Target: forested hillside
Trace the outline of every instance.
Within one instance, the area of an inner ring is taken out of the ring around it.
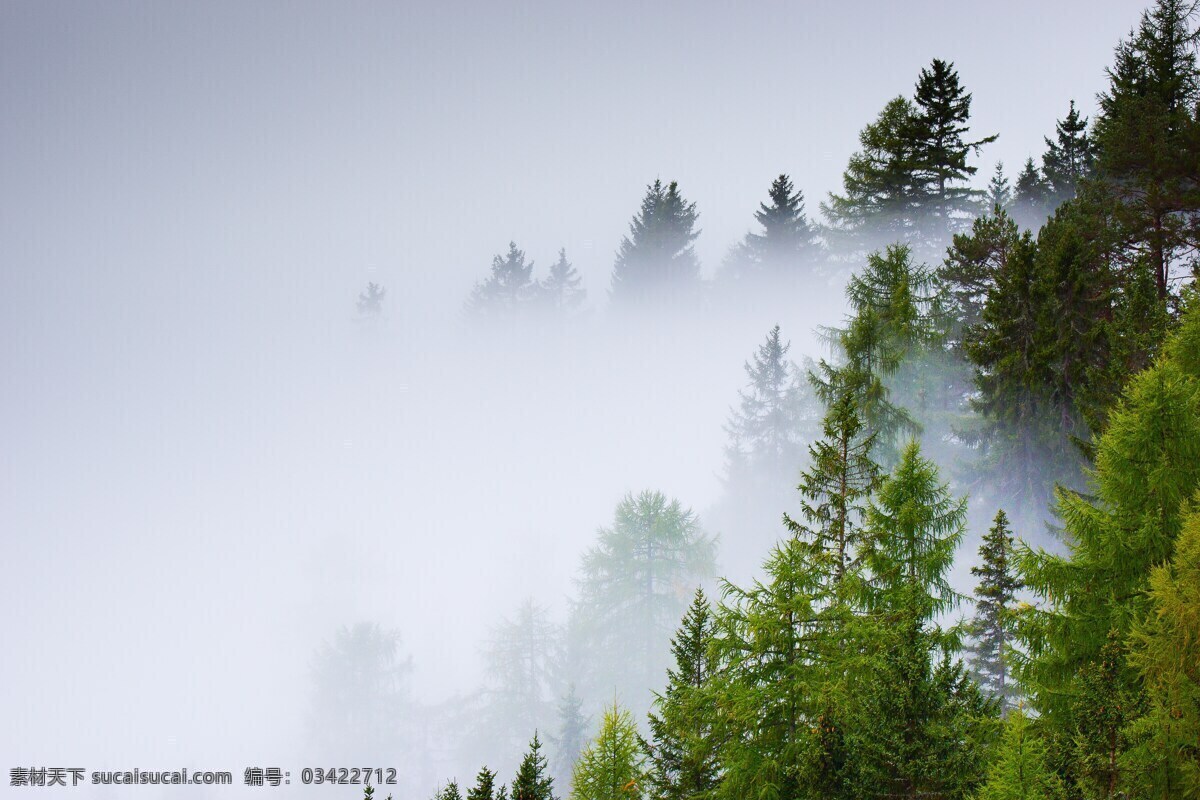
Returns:
[[[490,682],[442,713],[445,745],[488,766],[427,788],[440,800],[684,800],[836,798],[1055,799],[1200,798],[1200,302],[1194,287],[1200,264],[1200,77],[1197,8],[1184,0],[1157,0],[1115,50],[1097,113],[1089,120],[1064,96],[1062,117],[1015,175],[977,166],[1000,132],[972,129],[970,91],[952,63],[936,59],[864,126],[842,184],[812,216],[792,175],[772,181],[749,231],[707,280],[694,250],[700,214],[680,181],[653,179],[616,252],[607,302],[586,298],[568,252],[540,271],[515,242],[501,250],[464,305],[469,323],[488,337],[565,337],[596,314],[635,336],[653,336],[691,314],[719,327],[733,308],[764,308],[761,346],[746,355],[744,387],[729,409],[722,496],[698,511],[652,487],[615,499],[615,511],[581,561],[569,613],[561,619],[531,600],[498,622],[485,651]],[[774,323],[801,294],[843,291],[848,315],[818,332],[826,354],[797,364],[789,356],[791,331]],[[335,649],[360,648],[381,675],[404,667],[386,631],[350,630],[326,656],[328,691],[340,691]],[[357,722],[327,734],[368,744],[378,732]],[[378,313],[385,295],[373,284],[359,301],[364,317]]]

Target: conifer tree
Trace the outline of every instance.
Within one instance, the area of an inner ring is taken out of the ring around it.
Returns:
[[[1093,174],[1094,156],[1087,130],[1088,120],[1080,116],[1072,99],[1067,117],[1056,123],[1056,140],[1044,139],[1047,149],[1042,159],[1045,177],[1051,191],[1053,208],[1075,197],[1079,183]]]
[[[987,206],[986,211],[993,214],[999,211],[1008,211],[1013,201],[1013,192],[1009,181],[1004,172],[1003,161],[997,161],[993,175],[989,182],[986,195]]]
[[[450,780],[445,786],[435,793],[434,800],[462,800],[462,795],[456,780]]]
[[[1002,711],[1015,707],[1017,688],[1009,673],[1008,662],[1013,633],[1012,617],[1015,594],[1022,586],[1015,573],[1014,542],[1006,514],[999,510],[979,549],[981,563],[970,570],[980,581],[975,590],[975,615],[968,628],[973,641],[969,649],[973,656],[973,672],[982,689],[1001,703]]]
[[[639,751],[636,725],[630,711],[621,708],[615,703],[606,709],[597,736],[581,755],[575,767],[570,800],[640,800],[644,793],[641,785],[643,757]]]
[[[658,491],[645,491],[628,495],[617,505],[612,526],[598,531],[598,543],[583,556],[573,634],[589,668],[587,697],[599,698],[615,689],[625,705],[645,713],[647,690],[659,685],[669,663],[669,637],[686,607],[690,590],[714,574],[714,541],[703,532],[694,513]]]
[[[373,282],[369,282],[364,292],[360,294],[357,300],[357,310],[361,317],[368,318],[378,317],[382,312],[382,306],[383,300],[386,295],[386,289]]]
[[[680,193],[677,182],[673,181],[666,185],[657,179],[648,188],[639,211],[630,224],[630,233],[621,242],[614,267],[610,292],[614,303],[627,307],[651,303],[662,303],[694,299],[699,286],[699,263],[692,246],[699,233],[695,227],[698,216],[695,205],[686,201]]]
[[[468,791],[466,800],[497,800],[495,782],[496,774],[484,766],[480,770],[476,777],[475,785]]]
[[[691,606],[672,642],[675,666],[668,671],[667,687],[662,694],[656,694],[655,708],[648,718],[650,740],[639,739],[647,758],[646,781],[648,796],[661,800],[698,800],[709,797],[717,785],[720,772],[717,737],[714,731],[717,714],[711,684],[718,667],[714,646],[715,622],[709,602],[701,589],[697,590]]]
[[[795,368],[786,358],[791,344],[782,340],[780,327],[776,325],[744,367],[748,380],[747,388],[739,392],[740,404],[736,410],[732,410],[726,429],[730,437],[727,453],[730,480],[737,481],[736,472],[763,477],[785,474],[798,463],[803,445],[799,438],[801,433],[801,392]]]
[[[588,722],[582,711],[582,701],[576,692],[575,686],[572,682],[568,687],[567,693],[561,698],[558,708],[559,727],[557,735],[554,740],[553,777],[559,786],[569,786],[576,761],[586,744],[586,730]]]
[[[1043,224],[1051,211],[1051,187],[1031,157],[1027,159],[1014,185],[1012,216],[1022,229],[1037,231]]]
[[[795,188],[789,176],[781,173],[773,182],[769,191],[769,203],[761,203],[754,215],[762,231],[748,233],[736,254],[739,277],[769,280],[777,288],[796,288],[804,277],[808,277],[820,254],[820,244],[815,230],[807,218],[802,191]]]
[[[582,279],[572,264],[568,261],[563,247],[559,252],[557,261],[550,267],[549,274],[537,284],[538,297],[550,312],[561,315],[568,314],[578,309],[586,297],[586,291],[581,287]]]
[[[987,781],[977,794],[977,800],[1062,800],[1067,795],[1061,778],[1051,769],[1046,745],[1036,733],[1022,710],[1018,709],[1007,717],[1003,737],[996,756],[989,769]]]
[[[975,219],[970,232],[955,235],[937,274],[938,279],[945,288],[947,297],[947,314],[953,321],[948,332],[949,343],[960,352],[965,352],[969,341],[974,338],[972,332],[981,323],[983,309],[989,295],[996,286],[996,275],[1007,268],[1007,261],[1020,239],[1019,227],[999,204],[991,212]]]
[[[541,744],[536,731],[521,762],[511,788],[511,800],[555,800],[552,777],[548,774],[547,761],[541,750]]]
[[[533,262],[526,261],[525,253],[510,241],[507,253],[493,258],[490,274],[486,280],[476,284],[467,302],[467,311],[486,317],[513,317],[532,300],[537,287],[532,278]]]
[[[968,132],[972,96],[964,90],[952,63],[934,59],[928,68],[921,69],[914,96],[914,111],[911,120],[914,174],[918,182],[921,225],[935,242],[942,243],[980,210],[981,193],[966,185],[978,169],[968,164],[968,155],[996,139],[996,134],[974,141],[965,141],[964,137]]]

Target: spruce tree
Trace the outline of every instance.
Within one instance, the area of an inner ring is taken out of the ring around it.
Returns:
[[[964,353],[982,319],[983,308],[996,283],[996,275],[1007,268],[1007,262],[1020,238],[1018,226],[999,203],[991,212],[975,219],[970,232],[955,235],[937,275],[947,294],[946,312],[953,321],[948,332],[951,346]]]
[[[647,189],[639,211],[630,222],[630,234],[622,239],[615,262],[610,293],[613,303],[626,307],[694,300],[699,287],[699,262],[692,246],[699,233],[695,227],[698,217],[695,204],[685,201],[675,181],[665,185],[657,179]]]
[[[481,768],[476,777],[475,785],[468,791],[466,800],[497,800],[495,782],[496,774],[490,770],[486,766]]]
[[[989,182],[986,194],[987,207],[986,211],[990,213],[997,213],[1001,211],[1008,211],[1013,201],[1013,192],[1009,181],[1004,172],[1003,161],[997,161],[993,175]]]
[[[914,112],[911,118],[914,174],[918,182],[918,212],[921,216],[921,226],[935,243],[945,243],[951,234],[979,212],[981,193],[966,185],[978,169],[968,164],[968,155],[978,152],[981,146],[996,141],[996,134],[972,142],[964,139],[969,130],[971,95],[964,90],[952,63],[934,59],[929,67],[921,70],[914,95]]]
[[[795,368],[786,358],[791,344],[782,340],[780,327],[776,325],[744,367],[748,382],[747,388],[739,392],[740,402],[738,409],[732,409],[726,430],[730,437],[727,453],[727,468],[731,482],[738,483],[739,473],[757,482],[789,472],[799,461],[803,445],[799,438],[801,433],[802,394]]]
[[[1031,157],[1027,159],[1014,185],[1012,216],[1022,229],[1036,231],[1042,226],[1052,209],[1051,187]]]
[[[715,731],[717,711],[711,684],[718,667],[714,646],[715,622],[710,605],[702,590],[698,588],[691,606],[672,642],[675,666],[668,671],[668,682],[664,693],[656,694],[655,707],[648,719],[650,738],[640,740],[647,759],[646,779],[648,795],[661,800],[698,800],[709,797],[718,782],[720,771],[717,737]]]
[[[621,708],[615,703],[606,709],[597,736],[581,755],[575,767],[570,796],[571,800],[640,800],[645,792],[641,784],[643,773],[643,758],[638,748],[638,738],[636,725],[630,711]]]
[[[1088,120],[1080,116],[1072,99],[1067,117],[1056,123],[1056,140],[1045,139],[1047,149],[1042,159],[1045,177],[1052,195],[1052,203],[1054,207],[1075,197],[1079,183],[1092,175],[1094,163],[1092,145],[1087,132]]]
[[[462,795],[456,780],[450,780],[445,786],[435,793],[434,800],[462,800]]]
[[[361,317],[368,318],[378,317],[382,312],[382,306],[383,300],[386,295],[386,289],[373,282],[369,282],[364,292],[359,295],[356,303],[358,312]]]
[[[561,699],[558,708],[558,730],[554,742],[554,755],[552,761],[554,780],[561,786],[569,786],[575,764],[586,743],[586,730],[588,722],[582,711],[582,702],[572,682]]]
[[[754,215],[762,231],[748,233],[739,251],[741,276],[766,280],[778,288],[797,288],[801,280],[808,277],[820,254],[820,244],[815,230],[806,216],[803,193],[795,188],[789,176],[781,173],[773,182],[769,191],[769,203],[761,203]]]
[[[536,731],[522,760],[512,784],[510,795],[512,800],[555,800],[552,777],[548,774],[547,761],[541,750],[541,744]]]
[[[973,654],[972,665],[974,674],[983,690],[999,701],[1004,712],[1014,707],[1019,692],[1008,671],[1009,652],[1013,638],[1013,602],[1021,584],[1015,573],[1014,542],[1006,514],[999,510],[979,549],[981,563],[970,570],[980,581],[975,590],[975,615],[968,628],[972,640],[969,650]]]

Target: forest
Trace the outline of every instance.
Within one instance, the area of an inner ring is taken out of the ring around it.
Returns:
[[[707,282],[694,252],[698,212],[673,179],[650,182],[615,257],[606,315],[644,335],[700,308],[718,326],[728,304],[787,302],[814,286],[844,286],[846,319],[817,331],[828,356],[797,365],[777,324],[745,364],[745,386],[728,417],[723,499],[701,519],[679,501],[653,489],[626,494],[583,558],[565,621],[531,599],[494,627],[485,654],[490,682],[446,715],[445,746],[475,756],[478,773],[438,777],[435,800],[791,800],[795,798],[1096,799],[1200,799],[1200,304],[1194,287],[1200,264],[1200,73],[1196,6],[1185,0],[1157,0],[1115,50],[1097,114],[1089,121],[1064,97],[1064,116],[1011,180],[999,163],[982,189],[972,162],[997,136],[971,130],[971,95],[952,63],[934,59],[916,76],[912,95],[893,98],[862,130],[838,191],[811,218],[790,176],[779,175],[754,216],[756,224]],[[467,297],[464,314],[494,336],[556,335],[584,314],[581,281],[565,250],[540,278],[523,250],[511,242]],[[364,710],[326,734],[363,748],[391,735],[385,683],[406,670],[396,633],[364,625],[345,629],[321,653],[317,698],[333,708]],[[370,320],[386,306],[386,290],[373,282],[359,299],[359,314]],[[973,592],[958,591],[954,569],[969,573]]]

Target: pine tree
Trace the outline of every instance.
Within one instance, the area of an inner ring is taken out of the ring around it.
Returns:
[[[919,211],[922,227],[933,241],[940,244],[980,210],[981,193],[965,185],[978,170],[967,163],[969,154],[996,140],[996,134],[974,141],[964,141],[964,135],[968,133],[972,96],[964,90],[952,63],[934,59],[929,68],[921,69],[914,96],[915,109],[911,119],[914,173],[919,187]]]
[[[1056,123],[1056,141],[1045,138],[1047,150],[1042,159],[1045,177],[1052,195],[1052,206],[1055,207],[1075,197],[1079,183],[1093,174],[1094,156],[1091,143],[1087,133],[1088,120],[1080,116],[1072,99],[1067,117]]]
[[[497,800],[495,782],[496,774],[490,770],[486,766],[481,768],[476,777],[476,781],[474,785],[468,792],[466,800]]]
[[[558,315],[565,315],[577,310],[586,297],[586,291],[581,287],[582,279],[574,267],[567,259],[565,249],[560,249],[557,261],[550,267],[549,274],[537,284],[537,290],[539,298],[549,311]]]
[[[575,767],[572,783],[571,800],[639,800],[643,796],[642,779],[642,757],[639,751],[636,725],[630,712],[621,708],[615,703],[606,709],[597,736],[581,755]]]
[[[1037,231],[1043,224],[1051,211],[1051,187],[1032,158],[1028,158],[1017,178],[1014,187],[1012,216],[1022,229]]]
[[[520,764],[510,792],[511,800],[555,800],[553,789],[553,779],[548,774],[546,757],[541,753],[541,744],[536,731]]]
[[[611,296],[614,303],[626,306],[693,300],[699,285],[699,263],[692,246],[699,233],[695,227],[698,216],[695,205],[686,201],[679,192],[678,184],[673,181],[666,185],[657,179],[648,188],[639,211],[630,224],[630,234],[622,239],[617,256],[612,277]]]
[[[948,334],[952,347],[964,353],[982,319],[984,306],[990,293],[994,290],[997,275],[1007,268],[1007,262],[1020,238],[1018,226],[998,203],[991,213],[975,218],[970,232],[955,235],[937,274],[938,279],[945,288],[947,299],[947,314],[953,321]]]
[[[554,742],[553,777],[560,786],[569,785],[575,764],[586,743],[586,730],[588,722],[582,712],[582,701],[576,692],[574,683],[568,686],[567,693],[561,698],[558,708],[559,727]]]
[[[715,622],[710,605],[702,590],[698,589],[686,616],[672,643],[675,667],[668,671],[667,689],[661,694],[656,694],[655,709],[648,717],[650,740],[639,739],[647,758],[646,782],[648,795],[659,800],[698,800],[709,797],[717,785],[720,772],[718,741],[714,732],[717,710],[710,684],[718,667],[714,646]]]
[[[490,275],[485,281],[476,284],[467,302],[467,311],[486,317],[514,317],[534,296],[537,287],[532,278],[533,262],[526,262],[524,251],[518,249],[514,242],[510,242],[508,252],[504,255],[498,255],[493,258]]]
[[[445,786],[435,793],[434,800],[462,800],[462,795],[456,780],[450,780]]]
[[[968,629],[972,637],[973,670],[977,680],[984,691],[1000,701],[1002,710],[1006,711],[1014,707],[1018,695],[1017,688],[1009,673],[1008,662],[1013,633],[1012,615],[1016,592],[1021,588],[1020,579],[1015,575],[1014,542],[1006,514],[1001,510],[996,513],[993,526],[985,536],[979,550],[981,563],[970,570],[980,581],[975,591],[975,615]]]
[[[692,589],[714,574],[714,541],[703,532],[694,513],[657,491],[644,491],[637,495],[629,494],[617,505],[612,526],[598,531],[598,543],[583,555],[573,634],[589,668],[587,697],[598,698],[616,689],[624,704],[644,714],[648,690],[658,686],[670,660],[667,643],[676,623],[685,610]]]
[[[1049,767],[1049,756],[1046,745],[1037,735],[1023,711],[1019,709],[1007,716],[1003,737],[995,759],[989,769],[987,781],[977,795],[977,800],[1061,800],[1067,796],[1061,778]]]

